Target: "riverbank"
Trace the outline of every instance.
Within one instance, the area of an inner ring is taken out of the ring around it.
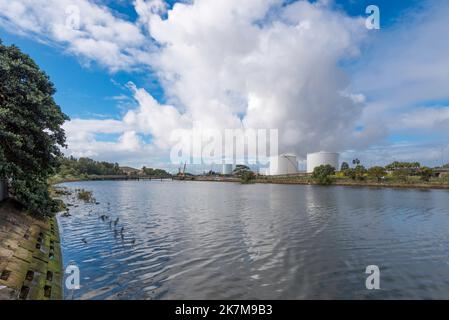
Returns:
[[[334,178],[329,186],[367,187],[382,188],[397,188],[420,189],[449,189],[449,182],[444,182],[437,179],[428,182],[412,180],[406,182],[388,181],[379,182],[370,180],[357,180],[338,178]],[[290,176],[258,176],[249,183],[274,184],[312,185],[320,185],[316,182],[308,175],[292,175]],[[90,181],[95,181],[134,180],[160,180],[161,178],[116,176],[86,176],[88,177],[78,178],[73,177],[62,179],[52,180],[50,183],[54,185],[67,182]],[[181,179],[175,176],[172,178],[162,178],[163,180],[166,179],[182,181],[224,182],[242,183],[242,179],[230,176],[191,176]]]
[[[65,177],[57,176],[51,177],[48,181],[50,185],[56,185],[62,183],[70,182],[91,181],[112,181],[117,180],[121,181],[134,180],[172,180],[176,178],[172,177],[166,177],[144,176],[120,175],[87,175],[78,177],[72,176]]]
[[[62,299],[62,281],[63,277],[62,266],[62,259],[58,224],[55,217],[42,220],[34,218],[24,212],[19,204],[12,200],[7,200],[0,203],[0,300],[57,300]]]
[[[333,179],[329,186],[363,187],[386,188],[420,189],[449,189],[449,183],[445,183],[440,181],[431,181],[427,182],[421,181],[409,181],[405,182],[389,181],[383,181],[379,182],[370,180],[357,180],[337,178],[338,179]],[[282,184],[316,185],[320,185],[310,177],[304,176],[298,176],[296,177],[260,177],[255,179],[255,183]]]
[[[369,180],[357,180],[338,178],[334,178],[329,186],[365,187],[384,188],[397,188],[420,189],[449,189],[449,183],[445,183],[441,181],[437,180],[426,182],[413,180],[405,182],[389,181],[384,181],[380,182]],[[251,183],[270,184],[280,184],[303,185],[320,185],[309,176],[305,175],[293,175],[291,176],[259,176],[252,180]],[[190,179],[186,179],[186,181],[198,181],[221,182],[241,182],[241,179],[233,177],[221,177],[195,176]]]

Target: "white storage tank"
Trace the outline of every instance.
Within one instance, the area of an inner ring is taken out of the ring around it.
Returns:
[[[222,169],[222,174],[225,175],[231,175],[233,170],[233,165],[231,164],[223,164]]]
[[[326,152],[319,152],[315,153],[307,154],[307,173],[313,173],[314,168],[319,166],[322,165],[330,165],[336,169],[337,171],[339,168],[339,155],[338,153]]]
[[[298,164],[296,155],[292,154],[282,154],[278,156],[270,158],[269,175],[278,175],[293,174],[298,172]]]

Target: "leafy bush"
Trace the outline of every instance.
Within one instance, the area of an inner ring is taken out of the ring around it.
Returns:
[[[431,168],[426,167],[422,167],[418,170],[418,174],[421,180],[426,182],[430,181],[431,177],[433,176],[434,172]]]
[[[60,147],[65,147],[65,135],[62,125],[68,118],[54,101],[53,96],[56,91],[48,76],[42,71],[29,56],[24,54],[15,46],[4,46],[0,39],[0,179],[9,181],[11,194],[32,213],[38,216],[47,216],[54,210],[57,205],[49,196],[47,178],[54,173],[59,163],[58,159],[61,154]]]
[[[58,171],[58,175],[65,177],[79,177],[83,175],[124,175],[125,173],[120,168],[118,163],[112,163],[96,161],[89,158],[82,157],[78,159],[71,157],[61,158],[60,161],[61,164]]]
[[[367,173],[369,177],[376,178],[379,183],[383,177],[387,174],[385,168],[383,168],[385,167],[375,166],[368,169]]]
[[[342,162],[340,171],[344,172],[346,170],[350,168],[348,163],[346,162]]]
[[[241,175],[241,179],[242,183],[248,183],[252,182],[255,178],[255,174],[251,171],[246,171]]]
[[[82,200],[87,203],[91,203],[96,201],[91,191],[83,190],[85,189],[79,189],[81,190],[77,190],[77,196],[79,200]]]
[[[172,175],[166,171],[162,169],[160,169],[146,168],[145,165],[142,169],[142,171],[145,175],[149,176],[164,177],[169,177]]]
[[[405,168],[400,168],[402,169],[397,169],[394,171],[393,171],[391,175],[393,179],[394,180],[402,182],[407,182],[408,178],[410,174],[410,170]]]
[[[329,185],[332,181],[331,176],[335,174],[335,168],[330,165],[320,165],[322,166],[315,167],[312,176],[313,179],[320,184],[325,185]]]

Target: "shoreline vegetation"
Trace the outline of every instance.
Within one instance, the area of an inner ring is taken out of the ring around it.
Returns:
[[[440,189],[449,189],[449,164],[438,168],[430,168],[423,166],[416,162],[394,162],[384,167],[376,166],[366,169],[358,159],[354,159],[352,169],[347,162],[343,162],[339,171],[328,165],[318,166],[311,175],[303,172],[288,175],[268,176],[255,174],[247,165],[237,165],[231,174],[224,175],[211,171],[201,175],[190,174],[180,170],[175,176],[161,169],[146,168],[138,169],[127,167],[121,167],[116,163],[98,162],[88,158],[75,159],[71,157],[60,160],[62,164],[55,175],[49,179],[49,184],[54,186],[60,183],[69,182],[105,180],[162,180],[167,179],[185,181],[202,181],[231,182],[247,184],[259,183],[267,184],[327,185],[357,187],[393,188]]]

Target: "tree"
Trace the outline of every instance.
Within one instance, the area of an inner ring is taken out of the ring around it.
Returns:
[[[347,162],[343,162],[341,165],[340,171],[344,172],[346,170],[350,168],[348,163]]]
[[[345,176],[350,178],[354,180],[355,180],[356,176],[355,171],[355,169],[351,168],[349,168],[343,171],[343,172]]]
[[[142,169],[143,174],[147,176],[164,177],[170,177],[171,175],[166,171],[162,169],[160,169],[146,168],[145,165]]]
[[[433,169],[426,167],[421,167],[418,171],[418,175],[419,175],[421,180],[424,181],[428,182],[433,175],[434,173]]]
[[[345,170],[344,172],[345,176],[349,177],[354,180],[363,180],[365,175],[367,171],[364,166],[360,165],[358,165],[354,168],[350,168]]]
[[[354,168],[355,178],[357,180],[364,180],[365,176],[365,175],[367,172],[366,168],[362,165],[358,165]]]
[[[379,183],[384,176],[386,175],[386,171],[384,167],[379,166],[376,166],[369,168],[367,172],[368,176],[378,179],[377,180]]]
[[[233,171],[233,175],[238,176],[236,177],[241,177],[246,173],[251,171],[249,167],[245,165],[236,165],[236,167]]]
[[[393,171],[399,169],[414,169],[416,170],[420,168],[420,163],[418,162],[402,162],[394,161],[393,163],[389,164],[385,167],[388,170]]]
[[[123,175],[125,174],[120,167],[118,163],[99,162],[88,158],[81,158],[77,159],[71,156],[67,158],[59,158],[60,165],[57,171],[57,174],[62,177],[72,176],[75,177],[80,177],[84,175]]]
[[[335,174],[335,168],[330,165],[320,165],[322,166],[315,167],[312,176],[312,178],[316,180],[319,184],[326,185],[331,183],[332,181],[330,177],[330,176]]]
[[[360,164],[360,160],[357,158],[355,159],[353,159],[352,163],[357,166]]]
[[[408,169],[404,168],[398,168],[393,171],[392,175],[395,179],[400,181],[402,182],[406,182],[410,173]]]
[[[42,71],[28,55],[24,54],[15,46],[4,46],[0,39],[0,178],[9,181],[11,193],[32,213],[41,216],[47,216],[57,203],[49,197],[47,178],[54,173],[61,155],[60,147],[65,147],[65,134],[62,128],[63,123],[69,119],[55,102],[53,96],[56,91],[48,76]]]
[[[242,183],[249,183],[253,180],[255,179],[255,175],[254,172],[250,171],[245,171],[242,175],[241,177]]]

